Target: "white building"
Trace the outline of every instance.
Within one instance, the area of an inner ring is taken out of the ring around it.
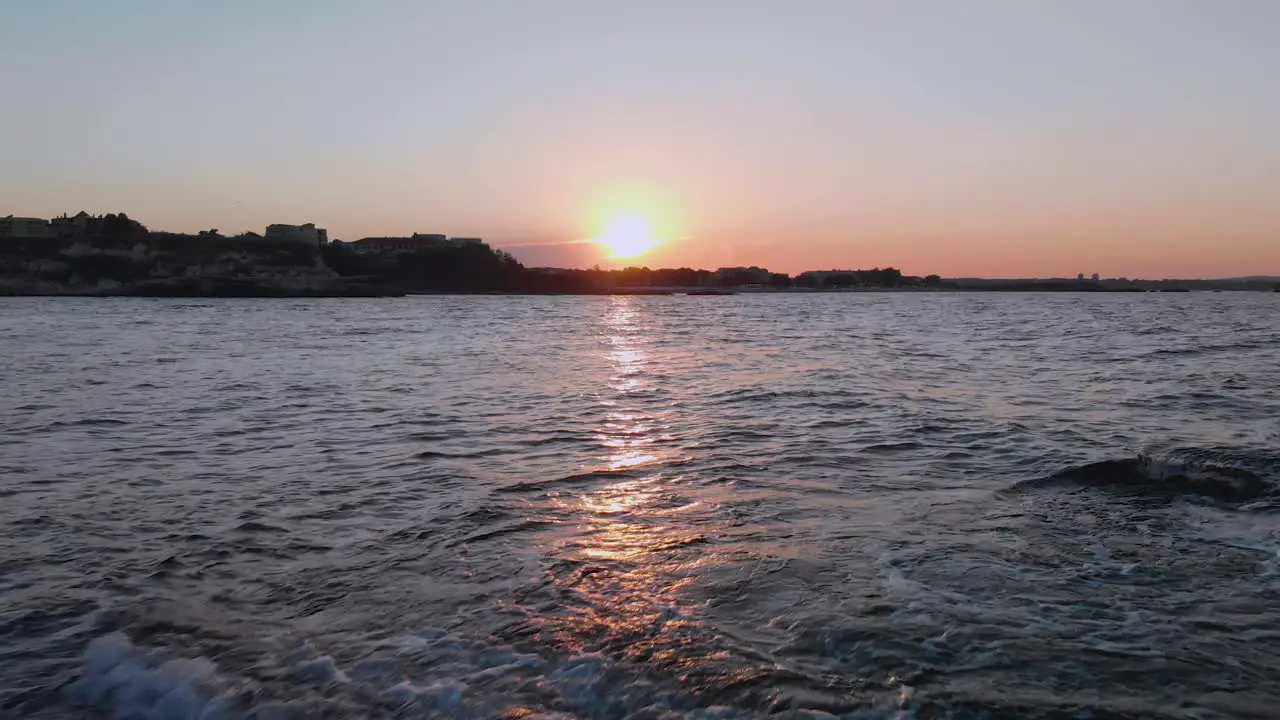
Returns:
[[[0,238],[24,239],[29,238],[50,238],[55,235],[47,220],[40,218],[19,217],[9,215],[0,218]]]
[[[322,247],[328,243],[327,229],[317,228],[312,222],[302,225],[273,224],[266,227],[264,238],[271,241],[306,243],[318,247]]]

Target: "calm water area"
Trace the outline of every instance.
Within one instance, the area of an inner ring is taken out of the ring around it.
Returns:
[[[539,720],[813,718],[1276,718],[1280,698],[1280,293],[1107,294],[839,293],[704,297],[429,297],[317,300],[0,299],[0,718],[497,718]]]

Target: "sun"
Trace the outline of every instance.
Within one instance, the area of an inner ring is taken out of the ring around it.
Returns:
[[[609,220],[600,236],[591,240],[606,250],[606,259],[614,260],[627,259],[638,256],[661,244],[662,240],[654,237],[648,220],[639,214],[620,214]]]

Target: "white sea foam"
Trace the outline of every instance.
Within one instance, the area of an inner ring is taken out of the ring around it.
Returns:
[[[1280,567],[1280,531],[1271,513],[1236,513],[1226,516],[1209,508],[1187,506],[1186,511],[1192,537],[1206,541],[1246,550],[1251,550],[1259,553],[1259,568],[1264,574],[1275,575]]]
[[[302,679],[319,684],[340,683],[344,684],[350,682],[350,678],[337,665],[333,658],[328,656],[321,656],[313,659],[300,661],[294,665],[294,670]]]
[[[144,718],[148,720],[222,720],[231,718],[232,703],[223,694],[223,684],[214,664],[206,658],[184,659],[164,659],[141,650],[121,634],[112,634],[97,639],[90,643],[85,656],[85,668],[81,677],[66,688],[66,698],[74,705],[98,709],[120,719]]]
[[[416,705],[425,710],[452,715],[456,715],[462,708],[464,695],[468,689],[465,684],[457,681],[446,681],[434,682],[427,685],[418,685],[406,680],[388,689],[383,696],[401,705]]]
[[[94,640],[86,651],[83,675],[66,689],[67,701],[78,707],[94,710],[114,720],[294,720],[316,716],[316,707],[332,704],[334,716],[394,714],[398,716],[464,720],[479,717],[499,717],[518,708],[524,720],[594,720],[600,718],[662,718],[666,720],[745,720],[764,716],[759,710],[720,706],[683,709],[676,688],[661,689],[600,652],[550,658],[518,651],[508,646],[436,631],[382,641],[370,655],[345,666],[306,643],[297,654],[280,658],[279,672],[266,672],[280,683],[252,684],[206,658],[176,659],[162,651],[142,648],[117,632]],[[797,709],[787,716],[798,719],[831,720],[827,713]]]

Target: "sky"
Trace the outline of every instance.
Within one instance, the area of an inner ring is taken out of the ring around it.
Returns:
[[[922,275],[1009,277],[1040,276],[1209,277],[1280,274],[1280,1],[1257,0],[218,0],[0,0],[0,213],[47,217],[66,212],[125,212],[156,230],[261,231],[266,224],[315,222],[340,239],[419,232],[482,237],[532,265],[766,266],[776,271],[891,266]],[[634,258],[610,260],[598,239],[619,217],[639,219],[662,244]]]

